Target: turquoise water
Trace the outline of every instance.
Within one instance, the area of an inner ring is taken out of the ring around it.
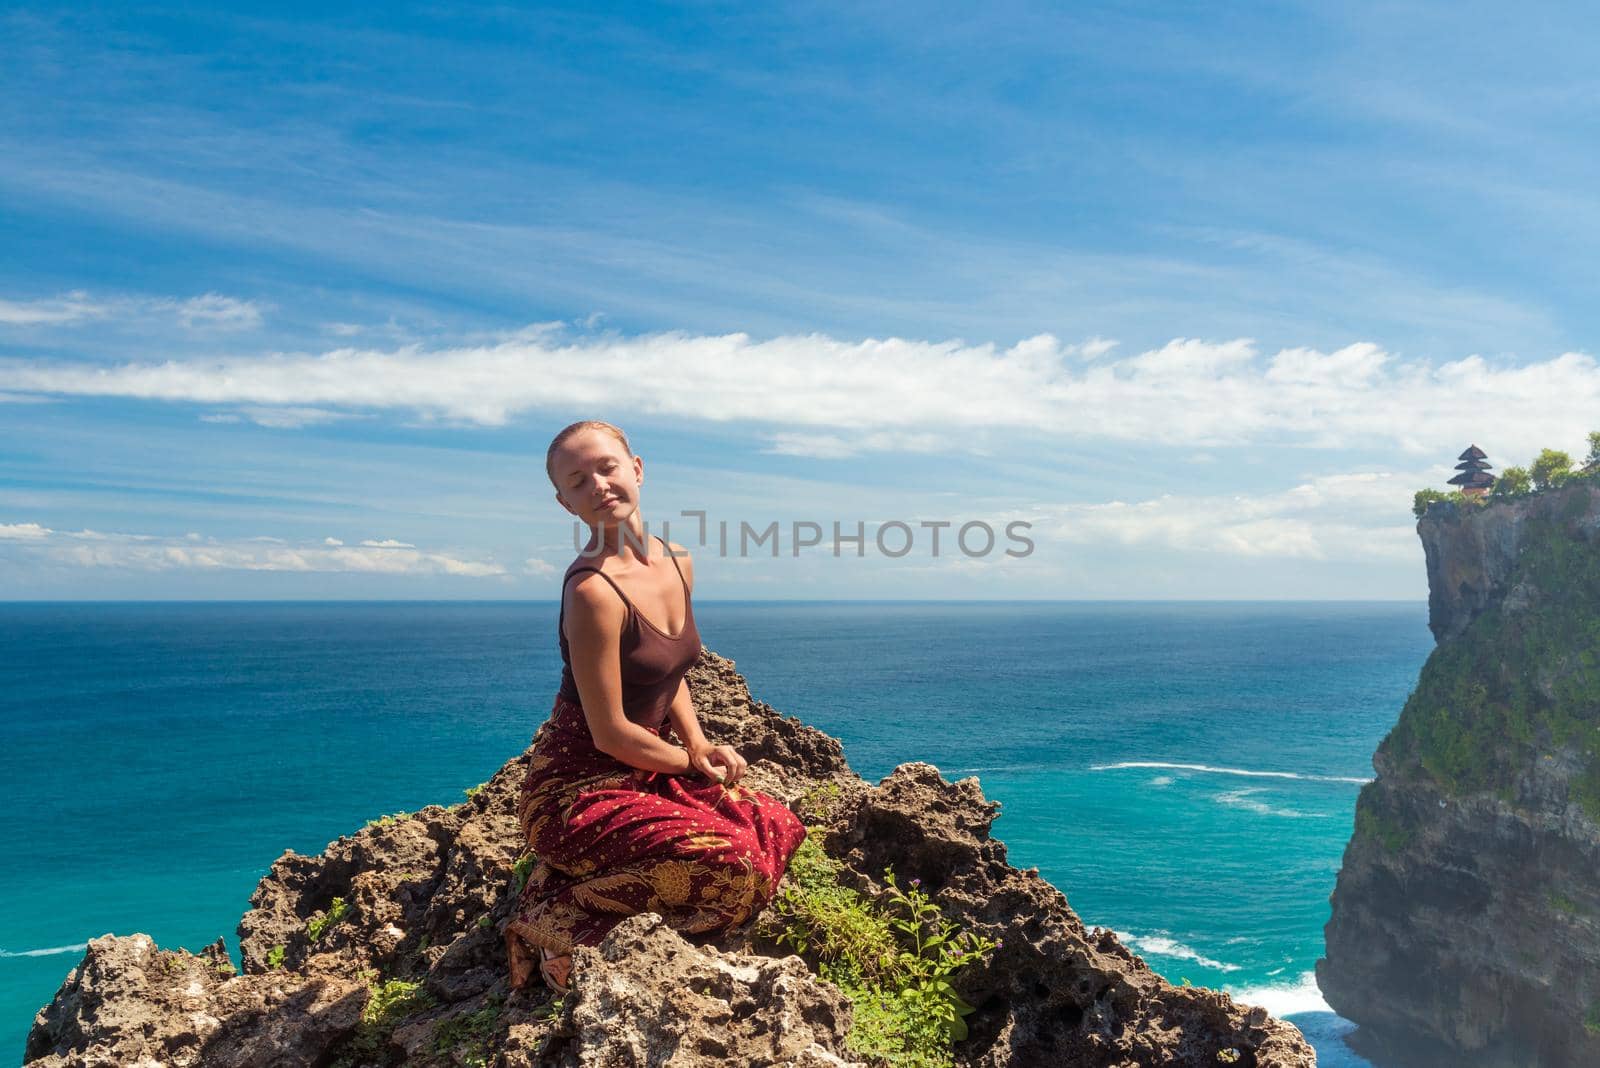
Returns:
[[[929,760],[952,778],[973,774],[1004,808],[995,828],[1017,866],[1038,866],[1089,924],[1111,927],[1169,979],[1226,988],[1293,1020],[1311,1036],[1323,1065],[1361,1065],[1338,1037],[1349,1026],[1326,1011],[1310,978],[1358,788],[1432,645],[1424,605],[1380,603],[708,603],[695,606],[706,645],[736,660],[756,696],[843,739],[853,768],[873,781],[904,760]],[[522,748],[547,712],[558,678],[554,603],[0,605],[0,777],[12,786],[6,872],[0,884],[0,1047],[19,1055],[33,1012],[50,998],[90,936],[146,931],[164,946],[196,948],[232,931],[258,878],[285,848],[309,854],[378,814],[455,801]]]

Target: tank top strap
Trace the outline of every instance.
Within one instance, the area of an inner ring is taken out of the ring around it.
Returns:
[[[687,601],[690,594],[689,588],[685,577],[678,562],[677,558],[666,541],[658,535],[654,536],[661,541],[664,553],[672,560],[675,569],[679,575],[681,584],[684,590],[687,605]]]
[[[558,615],[558,636],[565,642],[564,622],[565,592],[566,584],[576,575],[586,572],[594,572],[611,585],[626,606],[630,616],[637,616],[637,611],[633,603],[615,582],[598,567],[581,567],[570,570],[564,579],[560,611]]]

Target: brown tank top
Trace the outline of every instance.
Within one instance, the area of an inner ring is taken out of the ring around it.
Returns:
[[[648,727],[655,727],[665,722],[668,710],[684,675],[697,659],[701,650],[701,641],[694,622],[690,591],[674,555],[673,564],[684,590],[685,610],[683,627],[676,636],[666,634],[645,618],[612,579],[597,567],[574,565],[568,569],[563,585],[563,603],[558,622],[559,644],[563,667],[560,695],[571,702],[581,703],[572,670],[569,646],[564,630],[564,606],[565,584],[574,575],[587,571],[595,572],[608,582],[622,599],[628,610],[620,638],[620,652],[623,712],[629,720]],[[663,548],[672,556],[664,541]]]

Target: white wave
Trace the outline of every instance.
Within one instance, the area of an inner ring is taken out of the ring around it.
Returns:
[[[1172,776],[1162,775],[1151,779],[1149,785],[1159,787],[1173,784],[1174,779]]]
[[[1089,770],[1158,769],[1181,770],[1252,777],[1280,778],[1293,780],[1365,784],[1373,780],[1367,778],[1317,775],[1289,772],[1240,769],[1197,764],[1162,762],[1131,761],[1111,764],[1092,765]]]
[[[1261,1006],[1274,1016],[1280,1018],[1305,1013],[1333,1013],[1316,985],[1315,972],[1305,972],[1295,983],[1284,985],[1271,985],[1239,988],[1223,987],[1235,1000],[1244,1004]]]
[[[1239,807],[1258,814],[1292,818],[1324,818],[1326,814],[1305,812],[1290,808],[1279,808],[1249,796],[1260,792],[1264,788],[1256,787],[1248,787],[1217,794],[1214,799],[1217,803],[1228,806]]]
[[[1166,932],[1144,935],[1127,932],[1116,932],[1119,940],[1142,955],[1152,954],[1175,959],[1192,961],[1203,966],[1226,972],[1237,971],[1240,966],[1207,958],[1195,950],[1170,938]]]
[[[72,945],[17,951],[0,950],[0,958],[12,958],[35,957],[84,952],[87,947],[86,942]]]

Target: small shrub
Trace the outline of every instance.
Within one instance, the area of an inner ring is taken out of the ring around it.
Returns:
[[[376,973],[366,972],[362,974],[368,983],[369,995],[358,1026],[354,1034],[340,1049],[329,1068],[356,1068],[363,1065],[387,1063],[388,1049],[395,1028],[407,1017],[434,1007],[436,1002],[423,991],[421,982],[392,979],[378,984]]]
[[[395,824],[403,820],[411,818],[411,814],[403,812],[389,813],[369,821],[364,825],[364,829],[381,828]]]
[[[491,1039],[500,1018],[502,1003],[499,997],[492,997],[483,1007],[471,1013],[460,1014],[440,1022],[433,1031],[432,1044],[435,1053],[450,1056],[454,1062],[472,1068],[487,1068],[491,1051]]]
[[[1355,819],[1355,836],[1378,841],[1389,853],[1398,853],[1410,843],[1412,836],[1410,832],[1388,819],[1377,814],[1368,806],[1358,803]]]
[[[853,1003],[854,1024],[846,1043],[856,1053],[898,1068],[946,1068],[953,1063],[950,1044],[966,1036],[965,1016],[975,1010],[955,993],[949,979],[963,966],[986,955],[1000,944],[959,930],[921,890],[918,879],[902,890],[891,869],[884,872],[887,886],[881,905],[839,882],[842,865],[820,848],[822,829],[813,827],[791,860],[784,889],[775,902],[777,930],[767,932],[814,962],[820,975],[840,988]]]
[[[286,946],[279,944],[270,948],[266,956],[266,965],[269,970],[276,970],[282,968],[284,963],[286,951]]]
[[[309,937],[312,942],[319,941],[323,935],[329,928],[345,919],[350,911],[348,903],[341,897],[335,897],[327,911],[321,915],[313,918],[307,923],[306,928]]]
[[[524,888],[537,859],[534,853],[526,853],[513,864],[512,870],[515,880],[516,888],[519,894]]]
[[[1429,488],[1417,491],[1414,496],[1413,503],[1413,513],[1419,519],[1423,517],[1431,503],[1448,499],[1449,494]]]
[[[1579,914],[1579,906],[1573,899],[1552,891],[1546,895],[1549,906],[1554,910],[1568,916],[1575,916]]]

